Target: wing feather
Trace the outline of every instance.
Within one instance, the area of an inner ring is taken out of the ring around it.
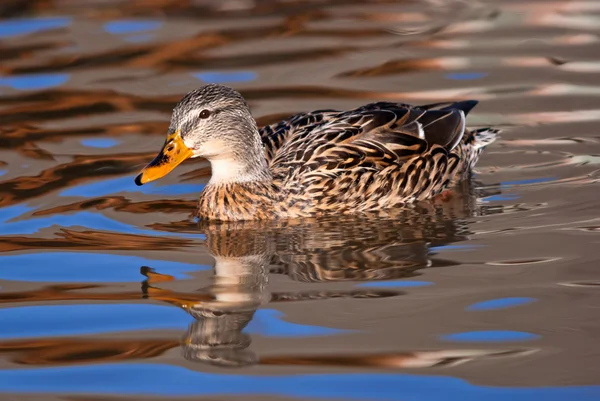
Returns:
[[[268,163],[275,176],[281,178],[311,174],[329,178],[354,169],[382,171],[389,166],[396,165],[400,166],[408,160],[416,158],[425,154],[435,147],[445,154],[449,153],[460,143],[465,131],[465,115],[477,104],[476,100],[456,103],[441,103],[415,107],[401,103],[381,102],[369,104],[350,111],[321,110],[308,113],[301,113],[279,123],[264,127],[260,130]],[[415,164],[405,176],[405,184],[411,186],[414,179],[409,172],[420,166]],[[444,166],[451,163],[444,158]]]

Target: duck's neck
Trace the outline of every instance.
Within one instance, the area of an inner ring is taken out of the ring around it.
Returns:
[[[272,178],[265,159],[260,160],[243,160],[236,158],[224,157],[210,160],[212,173],[208,185],[218,185],[242,183],[257,182],[270,182]]]
[[[265,158],[263,146],[258,132],[256,132],[248,138],[248,143],[234,142],[236,141],[221,142],[214,145],[219,148],[213,157],[208,158],[211,165],[212,174],[208,186],[217,185],[257,182],[271,182],[272,177]]]
[[[212,220],[230,221],[263,219],[274,213],[273,206],[277,192],[274,188],[273,179],[265,158],[262,144],[247,144],[243,148],[229,142],[218,155],[207,159],[211,162],[212,176],[201,195],[198,206],[197,215],[203,219]],[[239,152],[235,149],[244,149]]]
[[[197,216],[204,220],[232,221],[249,220],[262,220],[274,217],[278,215],[278,211],[275,207],[277,201],[281,194],[278,188],[270,181],[254,181],[240,182],[213,184],[207,185],[201,195],[198,203]]]

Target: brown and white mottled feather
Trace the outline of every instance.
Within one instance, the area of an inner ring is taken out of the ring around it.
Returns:
[[[350,111],[323,110],[299,114],[279,123],[263,127],[260,131],[268,167],[272,176],[272,182],[227,183],[207,187],[200,200],[198,209],[200,217],[211,220],[235,220],[308,217],[332,213],[346,214],[390,208],[433,197],[455,182],[465,177],[476,162],[482,148],[493,141],[497,131],[491,130],[468,131],[465,127],[465,116],[476,104],[476,100],[455,103],[437,104],[414,107],[406,104],[384,102],[372,103]]]

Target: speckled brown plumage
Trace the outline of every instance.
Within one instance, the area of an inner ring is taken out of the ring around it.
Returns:
[[[450,185],[466,176],[476,162],[483,147],[492,142],[497,131],[489,129],[470,131],[465,128],[465,115],[477,104],[476,100],[414,107],[406,104],[382,102],[369,104],[350,111],[323,110],[299,114],[279,123],[263,127],[260,132],[271,180],[252,182],[233,182],[208,184],[201,196],[197,212],[200,219],[225,221],[307,217],[334,213],[349,214],[398,207],[405,204],[434,197]]]

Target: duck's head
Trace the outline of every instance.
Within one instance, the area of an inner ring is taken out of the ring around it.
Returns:
[[[134,180],[138,186],[165,176],[178,165],[189,158],[202,157],[211,161],[214,177],[216,164],[222,165],[225,169],[221,174],[241,174],[235,170],[236,161],[248,159],[248,153],[252,153],[258,136],[257,126],[243,97],[233,89],[224,85],[210,84],[186,94],[174,108],[166,140],[158,155],[145,167]]]

